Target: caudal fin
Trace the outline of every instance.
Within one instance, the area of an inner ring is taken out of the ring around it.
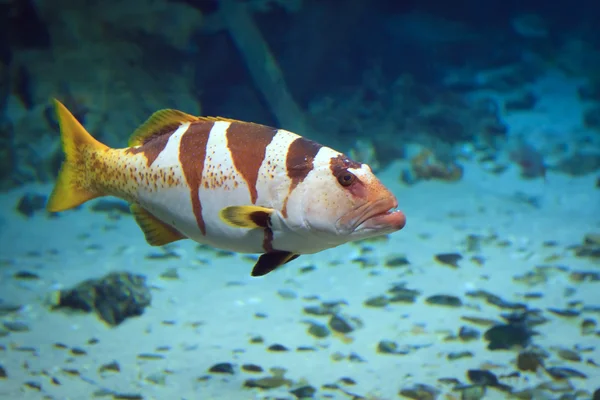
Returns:
[[[94,191],[88,176],[85,157],[92,152],[104,149],[107,147],[94,139],[63,104],[55,99],[54,103],[57,116],[60,127],[62,147],[65,157],[54,188],[47,204],[47,211],[56,212],[73,208],[92,199],[103,195]]]

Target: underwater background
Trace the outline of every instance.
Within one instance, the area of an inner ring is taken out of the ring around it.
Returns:
[[[600,399],[600,24],[600,4],[594,1],[272,0],[160,0],[134,1],[0,0],[0,399],[370,399]],[[124,148],[131,133],[155,111],[170,107],[195,115],[220,116],[285,128],[366,162],[395,194],[408,222],[402,231],[304,256],[264,277],[249,276],[256,256],[219,250],[187,240],[160,247],[148,246],[126,203],[108,196],[63,213],[47,213],[44,208],[63,158],[52,98],[60,99],[100,142]]]

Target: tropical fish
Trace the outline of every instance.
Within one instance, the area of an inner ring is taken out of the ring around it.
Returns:
[[[405,227],[405,215],[397,209],[397,198],[375,177],[369,166],[349,159],[344,154],[288,131],[258,124],[217,117],[197,117],[172,109],[158,110],[132,134],[127,148],[112,149],[93,138],[61,102],[55,101],[65,159],[46,208],[52,213],[76,207],[92,199],[103,196],[114,196],[129,202],[132,213],[150,245],[159,246],[186,238],[217,248],[243,253],[262,253],[251,272],[254,277],[264,275],[303,254],[312,254],[355,240],[391,233]]]

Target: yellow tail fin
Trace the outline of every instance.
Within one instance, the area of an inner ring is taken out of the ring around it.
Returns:
[[[62,147],[66,158],[63,163],[53,190],[47,205],[47,211],[56,212],[73,208],[87,201],[103,195],[92,190],[86,171],[86,165],[85,154],[107,148],[106,146],[93,138],[64,105],[55,99],[54,102],[57,116],[60,127]]]

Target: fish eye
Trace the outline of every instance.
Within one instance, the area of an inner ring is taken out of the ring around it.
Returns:
[[[354,183],[356,179],[355,175],[348,171],[344,171],[343,173],[339,174],[337,178],[341,186],[347,187]]]

